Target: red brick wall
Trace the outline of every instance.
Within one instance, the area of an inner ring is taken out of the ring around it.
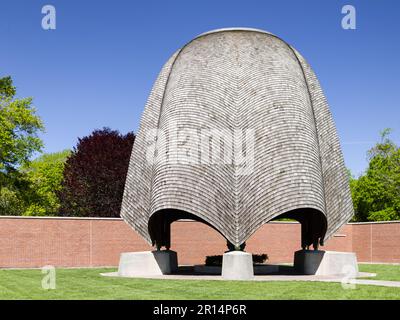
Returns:
[[[400,222],[395,223],[385,222],[383,223],[353,224],[353,249],[358,255],[358,260],[366,262],[377,262],[396,263],[400,263]]]
[[[31,267],[40,267],[48,265],[72,267],[79,266],[105,266],[118,264],[120,252],[135,250],[149,250],[150,248],[141,237],[135,233],[122,221],[118,219],[109,219],[105,220],[89,219],[13,218],[0,218],[0,267],[16,267],[20,268]]]
[[[117,266],[120,252],[150,250],[151,248],[144,240],[120,219],[87,219],[0,217],[0,267],[6,268],[13,267],[22,268],[49,265],[71,267],[102,266]],[[347,224],[324,246],[324,250],[347,251],[356,251],[359,262],[400,262],[400,222],[384,223]],[[214,255],[223,253],[226,249],[226,242],[222,236],[211,228],[201,223],[190,221],[179,221],[172,224],[172,249],[178,252],[179,264],[202,264],[207,255]],[[263,226],[248,240],[246,250],[255,253],[267,253],[271,262],[292,262],[294,251],[299,250],[300,238],[300,226],[296,223],[273,222]]]
[[[370,262],[372,261],[371,256],[371,251],[372,247],[370,233],[373,224],[359,224],[357,225],[353,225],[353,249],[357,254],[357,258],[359,261]]]

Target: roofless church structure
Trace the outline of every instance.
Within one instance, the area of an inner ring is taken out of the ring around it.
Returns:
[[[321,245],[352,217],[353,209],[347,174],[336,129],[327,102],[314,72],[299,52],[277,36],[255,29],[234,28],[211,31],[195,38],[174,53],[162,68],[146,104],[131,156],[121,211],[122,218],[145,239],[157,247],[170,247],[170,224],[179,219],[192,219],[205,223],[223,235],[231,245],[239,248],[262,225],[274,219],[291,218],[301,222],[302,229],[301,248]]]

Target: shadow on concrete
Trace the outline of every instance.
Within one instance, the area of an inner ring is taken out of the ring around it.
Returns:
[[[221,275],[221,268],[215,267],[208,268],[203,265],[201,266],[179,266],[177,271],[173,272],[172,275],[189,276],[210,276]],[[285,275],[303,275],[295,270],[293,266],[289,265],[259,265],[254,268],[256,277],[258,275],[278,275],[276,276]]]

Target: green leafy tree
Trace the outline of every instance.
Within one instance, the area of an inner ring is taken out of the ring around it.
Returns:
[[[63,178],[64,165],[67,159],[70,154],[70,150],[63,150],[65,151],[55,153],[45,154],[34,160],[20,169],[25,174],[25,178],[29,184],[29,188],[25,195],[25,201],[27,205],[23,215],[34,216],[50,216],[59,214],[60,204],[57,194],[61,189],[61,185]]]
[[[11,98],[16,94],[16,89],[13,85],[12,80],[10,76],[6,77],[0,78],[0,99]]]
[[[42,141],[38,136],[39,132],[44,130],[43,124],[40,118],[36,115],[36,111],[32,104],[32,98],[28,98],[18,99],[14,98],[16,91],[12,84],[12,81],[10,77],[0,79],[0,171],[4,174],[14,170],[20,165],[26,163],[35,152],[40,151],[43,145]]]
[[[18,192],[11,190],[7,187],[2,186],[4,187],[0,187],[0,215],[9,215],[13,216],[22,215],[25,209],[25,204],[20,198]]]
[[[38,136],[39,132],[44,130],[43,124],[40,118],[36,115],[36,111],[32,104],[32,98],[25,98],[21,99],[15,98],[16,93],[16,89],[13,85],[11,77],[0,78],[0,215],[14,215],[21,214],[24,210],[24,199],[28,184],[23,175],[18,170],[21,165],[26,165],[33,154],[41,150],[43,144],[41,140]]]
[[[369,165],[366,173],[357,179],[351,178],[350,183],[355,211],[355,221],[377,221],[400,220],[400,149],[389,137],[391,130],[387,128],[381,132],[381,141],[368,151]]]

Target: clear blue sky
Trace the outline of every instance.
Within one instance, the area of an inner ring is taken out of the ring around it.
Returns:
[[[333,0],[299,1],[248,1],[209,1],[203,0],[131,1],[15,0],[0,0],[0,76],[11,75],[18,90],[18,97],[33,96],[35,105],[46,126],[46,133],[42,135],[47,153],[73,147],[79,137],[89,134],[94,129],[107,126],[124,133],[137,129],[141,113],[152,85],[162,65],[175,50],[200,33],[222,27],[252,27],[267,30],[283,38],[302,53],[315,70],[330,104],[341,140],[347,166],[356,174],[362,172],[366,165],[366,152],[379,138],[379,131],[386,127],[394,128],[392,138],[398,143],[400,139],[400,1],[392,0],[337,1]],[[53,4],[57,11],[57,30],[44,31],[41,27],[41,7],[46,4]],[[357,30],[343,30],[341,26],[341,7],[346,4],[353,4],[357,11]]]

